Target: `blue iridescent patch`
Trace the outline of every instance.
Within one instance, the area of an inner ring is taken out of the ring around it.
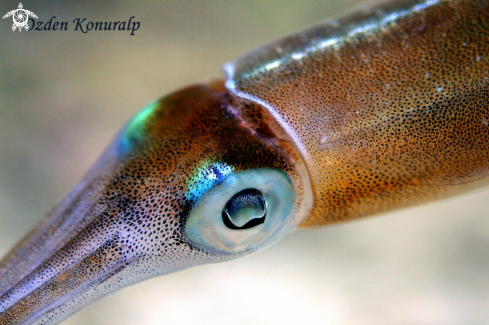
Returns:
[[[126,155],[147,136],[146,133],[146,121],[150,118],[152,114],[158,107],[159,101],[155,101],[143,109],[129,121],[119,136],[119,140],[118,149],[119,156],[124,156]]]
[[[191,174],[187,183],[188,189],[185,194],[185,198],[190,201],[196,201],[202,197],[209,189],[219,184],[229,175],[234,172],[234,168],[226,163],[222,162],[217,162],[207,159],[200,163],[199,167]]]

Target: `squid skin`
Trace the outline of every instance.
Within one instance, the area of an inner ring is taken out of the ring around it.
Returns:
[[[302,227],[316,227],[422,203],[463,192],[486,184],[489,164],[488,135],[488,62],[489,18],[487,1],[428,1],[424,2],[393,2],[376,9],[334,20],[264,47],[225,66],[228,75],[227,86],[235,94],[263,105],[277,118],[298,144],[310,175],[314,194],[314,208]]]
[[[190,266],[227,260],[246,255],[271,244],[296,227],[309,228],[355,219],[454,195],[486,185],[489,165],[489,63],[489,1],[405,1],[387,3],[327,22],[254,51],[224,66],[228,79],[188,87],[169,95],[149,106],[130,121],[80,183],[0,264],[0,324],[57,323],[92,301],[118,289],[156,275],[173,272]],[[260,169],[279,170],[290,179],[295,195],[292,211],[284,226],[262,243],[240,252],[225,253],[200,246],[185,235],[185,227],[193,208],[212,186],[202,180],[214,175],[222,183],[228,175]]]

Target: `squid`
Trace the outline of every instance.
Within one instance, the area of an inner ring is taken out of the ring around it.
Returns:
[[[295,229],[314,228],[344,222],[453,196],[485,186],[489,180],[489,2],[485,0],[407,0],[381,3],[362,8],[267,45],[224,65],[225,78],[197,84],[174,92],[150,104],[126,124],[99,159],[78,184],[0,263],[0,324],[56,324],[95,300],[122,288],[152,277],[178,271],[192,266],[236,259],[270,246]]]

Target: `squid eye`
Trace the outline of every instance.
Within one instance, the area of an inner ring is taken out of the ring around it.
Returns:
[[[266,215],[266,203],[261,192],[255,189],[246,189],[234,195],[226,204],[222,214],[222,218],[225,226],[232,230],[249,229],[264,223]]]
[[[271,169],[256,169],[236,173],[232,172],[218,184],[208,189],[192,206],[185,227],[185,233],[188,239],[198,246],[210,251],[225,253],[234,253],[253,250],[277,240],[280,234],[284,234],[294,226],[293,209],[295,202],[295,194],[293,186],[287,175],[280,171]]]

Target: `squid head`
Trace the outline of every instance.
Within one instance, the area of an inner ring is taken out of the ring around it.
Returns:
[[[192,86],[169,95],[145,108],[130,121],[83,180],[3,262],[0,290],[2,294],[0,324],[64,318],[93,300],[120,288],[147,278],[199,264],[223,261],[245,255],[269,245],[296,227],[307,215],[312,203],[306,170],[298,152],[288,136],[262,107],[246,100],[240,100],[225,88],[222,81]]]

